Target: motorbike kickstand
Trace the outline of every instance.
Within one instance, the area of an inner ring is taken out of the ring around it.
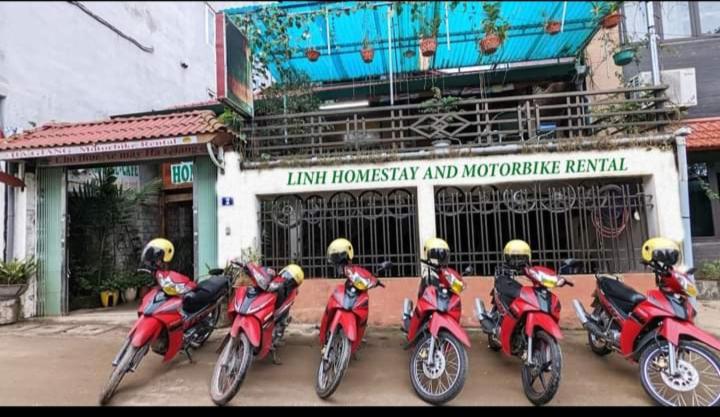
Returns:
[[[185,347],[183,351],[187,357],[190,363],[192,364],[196,363],[193,358],[190,352],[190,351],[189,347]]]
[[[272,357],[272,361],[274,365],[282,365],[282,362],[279,360],[276,348],[271,350]]]

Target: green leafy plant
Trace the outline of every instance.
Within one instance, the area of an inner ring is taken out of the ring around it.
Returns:
[[[698,269],[695,275],[698,279],[707,280],[720,280],[720,258],[719,260],[711,261],[704,262]]]
[[[619,7],[621,2],[617,1],[602,1],[598,2],[591,2],[591,8],[593,15],[597,20],[612,13],[619,11]]]
[[[0,285],[20,285],[27,284],[28,280],[37,272],[37,264],[34,257],[29,257],[21,260],[15,259],[8,261],[0,261]]]
[[[432,87],[431,91],[433,91],[433,97],[420,103],[421,113],[437,113],[453,111],[457,109],[457,105],[460,100],[460,98],[453,96],[442,96],[442,91],[437,87]]]
[[[487,2],[482,5],[485,17],[482,21],[483,30],[485,34],[496,34],[502,43],[505,39],[510,26],[509,24],[505,19],[500,16],[500,7],[499,2]]]

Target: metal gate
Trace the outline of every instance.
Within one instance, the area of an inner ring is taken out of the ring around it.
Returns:
[[[66,268],[65,243],[66,189],[66,173],[64,168],[38,168],[37,177],[38,196],[37,203],[37,211],[38,215],[37,224],[38,231],[37,248],[37,256],[38,266],[37,275],[38,283],[37,287],[38,293],[37,314],[41,316],[58,315],[66,314],[68,307],[68,300],[67,281],[65,275]]]
[[[616,272],[636,271],[642,269],[640,261],[640,247],[648,235],[646,216],[652,197],[644,193],[641,181],[631,180],[622,182],[573,184],[552,182],[543,184],[509,185],[501,188],[480,186],[472,188],[443,187],[435,189],[436,223],[438,235],[446,239],[451,247],[451,262],[458,267],[473,266],[478,274],[491,275],[500,261],[505,243],[512,239],[523,239],[532,246],[534,263],[555,267],[565,258],[574,258],[581,261],[583,272],[588,273],[597,271]]]
[[[416,195],[412,192],[404,189],[371,190],[356,194],[351,193],[288,195],[260,198],[261,249],[266,265],[280,268],[290,262],[296,262],[303,267],[307,277],[334,277],[334,270],[327,264],[326,252],[328,245],[336,238],[343,237],[349,239],[354,245],[357,263],[371,268],[386,260],[392,261],[395,266],[385,275],[394,276],[416,276],[418,272],[418,235]]]

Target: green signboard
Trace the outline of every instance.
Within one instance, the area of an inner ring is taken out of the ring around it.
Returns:
[[[170,167],[170,173],[171,183],[175,185],[191,183],[193,182],[193,162],[181,162],[183,163],[173,164]]]

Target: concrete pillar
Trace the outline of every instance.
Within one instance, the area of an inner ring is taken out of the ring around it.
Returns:
[[[426,184],[420,183],[417,187],[417,199],[418,221],[418,227],[419,247],[422,251],[423,242],[428,238],[436,236],[435,207],[434,200],[434,186],[431,184]]]

